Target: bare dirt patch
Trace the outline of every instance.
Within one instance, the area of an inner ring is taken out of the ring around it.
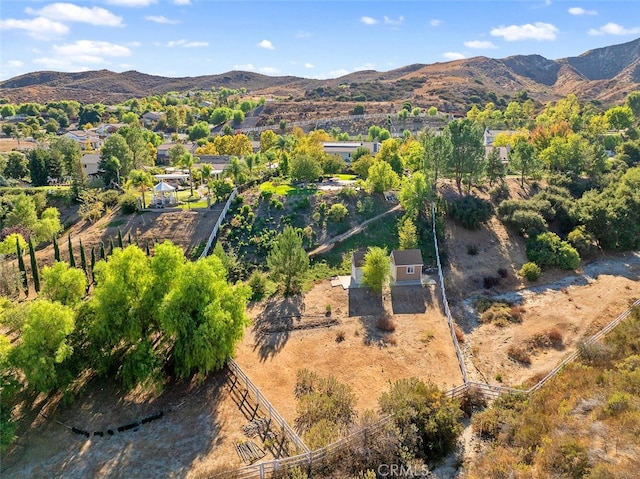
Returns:
[[[472,306],[472,298],[458,303],[454,310],[454,316],[466,332],[464,349],[468,370],[471,378],[494,384],[500,382],[512,386],[523,384],[530,386],[543,377],[568,355],[576,350],[579,343],[596,333],[625,310],[633,299],[640,297],[640,254],[629,254],[623,256],[608,258],[586,265],[581,275],[567,275],[562,279],[534,287],[494,296],[493,298],[519,302],[522,306],[522,321],[501,326],[494,324],[480,324]]]
[[[210,376],[203,384],[181,384],[168,386],[164,393],[153,399],[138,398],[135,394],[126,394],[107,381],[95,383],[74,405],[67,407],[36,403],[26,414],[30,429],[21,435],[17,445],[2,458],[2,476],[16,478],[47,478],[56,477],[75,478],[98,477],[126,478],[137,477],[197,477],[199,472],[244,466],[235,449],[235,441],[248,441],[242,430],[249,420],[238,407],[236,394],[230,393],[226,374],[222,372]],[[162,417],[129,430],[118,433],[117,426],[130,424],[162,411]],[[91,433],[89,438],[72,432],[64,425],[73,426]],[[104,436],[93,436],[94,431],[102,431]],[[46,410],[47,419],[37,413]],[[107,433],[111,428],[113,435]]]
[[[12,138],[0,138],[0,152],[9,152],[15,150],[23,150],[32,149],[36,147],[37,145],[35,141],[30,141],[22,140],[19,142]]]
[[[453,347],[451,336],[434,287],[406,286],[393,288],[382,296],[373,294],[364,288],[344,290],[340,287],[331,287],[329,281],[321,281],[303,297],[281,298],[254,305],[249,312],[255,323],[238,348],[236,360],[286,420],[292,423],[297,414],[294,393],[297,370],[305,368],[324,376],[332,375],[352,387],[357,399],[356,410],[377,409],[378,396],[393,382],[401,378],[418,377],[446,388],[461,384],[462,378]],[[383,331],[377,327],[377,321],[386,313],[395,326],[393,331]],[[326,315],[327,304],[331,304],[331,316]]]

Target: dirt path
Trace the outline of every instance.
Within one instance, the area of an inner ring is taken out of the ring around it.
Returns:
[[[378,215],[363,222],[359,225],[342,234],[332,238],[308,253],[309,257],[324,253],[330,250],[334,244],[342,241],[354,235],[359,233],[368,225],[373,222],[402,208],[401,204],[398,204],[388,210]]]

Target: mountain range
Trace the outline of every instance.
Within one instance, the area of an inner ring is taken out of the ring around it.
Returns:
[[[172,91],[182,92],[223,87],[234,89],[245,88],[251,95],[289,99],[291,104],[305,102],[318,104],[327,103],[344,106],[345,111],[352,109],[354,103],[387,104],[408,101],[420,106],[435,106],[444,111],[457,112],[466,111],[470,103],[486,102],[496,98],[508,99],[518,92],[524,92],[541,104],[574,93],[583,101],[595,101],[607,105],[621,102],[628,93],[640,88],[640,38],[629,42],[591,50],[575,57],[550,60],[539,55],[519,55],[496,59],[481,56],[436,64],[415,64],[384,72],[370,70],[355,72],[338,78],[321,80],[289,76],[268,76],[252,72],[236,71],[220,74],[193,77],[171,78],[130,71],[120,73],[104,70],[70,73],[42,71],[25,74],[0,82],[0,96],[12,102],[36,101],[41,103],[62,99],[113,104],[132,98],[163,94]]]

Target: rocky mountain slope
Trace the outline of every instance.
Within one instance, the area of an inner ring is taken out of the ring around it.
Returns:
[[[75,73],[47,72],[34,72],[0,82],[0,96],[15,102],[73,99],[84,102],[118,103],[130,98],[165,93],[170,91],[207,90],[213,87],[242,88],[257,96],[275,96],[291,100],[293,104],[308,101],[342,104],[347,112],[354,103],[363,102],[390,104],[410,101],[422,107],[434,105],[443,111],[462,112],[473,101],[488,101],[492,94],[507,99],[520,91],[525,91],[539,102],[544,102],[575,93],[583,100],[597,100],[606,104],[621,101],[627,93],[640,88],[640,38],[630,42],[587,51],[579,56],[553,60],[537,55],[519,55],[501,59],[478,57],[442,63],[410,65],[386,72],[360,71],[335,79],[319,80],[288,76],[273,77],[252,72],[234,71],[222,74],[193,77],[169,78],[130,71],[119,73],[104,70]]]

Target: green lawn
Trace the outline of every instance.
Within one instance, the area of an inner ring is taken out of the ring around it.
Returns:
[[[332,176],[343,181],[348,181],[355,180],[359,177],[357,175],[353,174],[337,174]]]
[[[317,190],[312,188],[298,188],[290,185],[290,182],[288,181],[283,182],[275,186],[272,181],[268,181],[261,184],[260,187],[260,192],[269,192],[280,196],[297,195],[311,195],[315,194]]]

